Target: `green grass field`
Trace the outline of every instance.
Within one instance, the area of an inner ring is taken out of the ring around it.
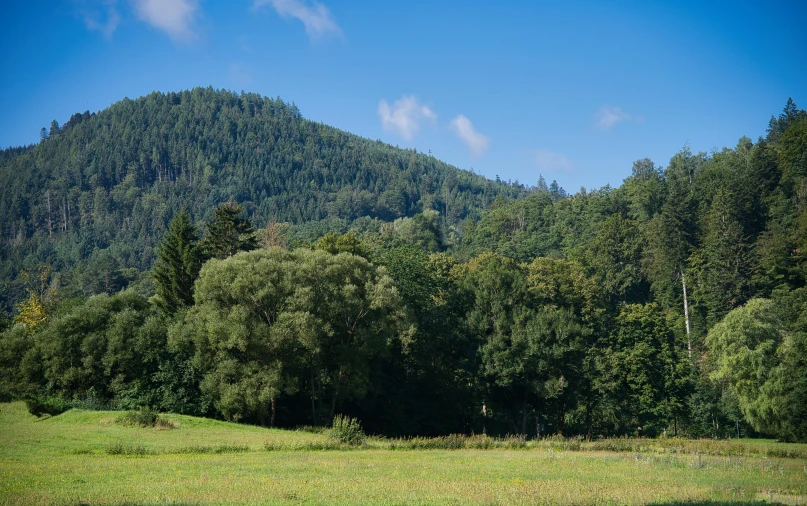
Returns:
[[[807,504],[807,445],[785,445],[769,442],[729,442],[618,440],[570,445],[557,441],[530,442],[519,449],[506,448],[506,441],[489,445],[491,449],[407,450],[406,442],[371,438],[364,447],[349,450],[338,446],[325,434],[267,429],[176,415],[165,415],[176,427],[172,429],[137,428],[115,423],[119,413],[72,410],[55,417],[38,419],[28,413],[23,403],[0,404],[0,504],[660,504],[725,504],[758,503]],[[605,448],[630,451],[596,451]]]

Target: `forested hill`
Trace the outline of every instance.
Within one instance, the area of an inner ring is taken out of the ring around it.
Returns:
[[[486,210],[481,219],[467,225],[463,239],[452,252],[464,261],[489,251],[525,263],[541,257],[559,258],[576,261],[597,281],[600,291],[612,308],[631,303],[659,303],[678,314],[682,323],[686,304],[687,328],[695,342],[728,313],[755,297],[769,297],[778,289],[799,289],[807,285],[807,114],[790,99],[780,115],[771,118],[766,136],[755,141],[743,136],[735,147],[709,153],[693,153],[687,146],[673,155],[665,168],[648,159],[637,160],[621,187],[583,190],[567,198],[559,198],[548,189],[533,191],[523,198],[510,201],[499,199]]]
[[[198,90],[181,95],[154,95],[58,126],[37,146],[4,152],[2,294],[7,304],[18,302],[12,321],[0,321],[0,399],[29,398],[33,405],[135,408],[143,406],[278,426],[328,424],[338,413],[356,415],[371,432],[395,435],[470,433],[541,435],[677,435],[719,437],[761,435],[807,442],[807,113],[790,100],[761,139],[741,138],[735,147],[702,154],[683,147],[664,168],[647,159],[637,160],[622,186],[568,194],[540,179],[536,188],[490,182],[423,156],[357,138],[301,119],[294,107],[254,96]],[[186,204],[195,216],[177,211]]]
[[[42,142],[32,147],[6,149],[0,153],[0,309],[9,310],[24,294],[16,280],[20,270],[47,263],[72,279],[73,285],[109,284],[109,274],[127,268],[148,269],[154,257],[154,248],[175,212],[185,206],[197,224],[208,218],[216,205],[231,199],[241,204],[254,224],[260,228],[270,219],[298,223],[327,219],[349,222],[362,218],[388,221],[436,208],[444,215],[443,225],[461,230],[463,220],[476,218],[499,195],[514,197],[522,191],[519,186],[495,182],[441,162],[433,157],[369,140],[303,118],[295,105],[256,95],[199,88],[178,93],[156,93],[134,100],[125,99],[98,113],[75,114],[61,128],[55,121],[41,133]],[[99,291],[89,286],[82,290],[85,294]]]

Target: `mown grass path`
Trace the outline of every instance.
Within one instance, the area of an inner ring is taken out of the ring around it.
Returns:
[[[520,450],[437,450],[393,451],[382,449],[339,451],[265,451],[264,443],[293,439],[315,442],[325,435],[263,429],[187,417],[170,417],[181,425],[173,430],[161,430],[126,427],[114,424],[114,413],[72,411],[50,419],[37,421],[25,412],[24,404],[0,404],[0,504],[155,504],[178,503],[209,504],[672,504],[687,501],[709,504],[713,501],[735,503],[772,500],[789,504],[807,504],[807,461],[803,459],[677,455],[638,453],[549,451],[543,448]],[[138,445],[163,452],[185,451],[141,456],[108,454],[105,448],[116,443]],[[248,447],[236,453],[192,453],[193,449],[227,447]]]

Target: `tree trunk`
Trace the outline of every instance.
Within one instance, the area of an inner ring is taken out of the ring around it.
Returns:
[[[487,411],[486,404],[483,400],[482,409],[483,420],[482,431],[483,435],[486,435],[486,429]]]
[[[276,401],[274,397],[271,400],[271,410],[270,427],[274,427],[275,422],[276,408]]]
[[[685,321],[687,340],[688,357],[691,361],[692,355],[692,351],[690,331],[690,323],[688,307],[687,289],[683,270],[681,270],[680,273],[682,284]]]
[[[63,199],[62,209],[63,217],[63,231],[67,232],[67,206],[66,199],[67,198]]]
[[[52,235],[52,223],[51,206],[50,193],[49,189],[46,193],[47,198],[48,210],[48,221],[49,235]]]
[[[536,440],[540,440],[541,435],[540,414],[540,408],[536,407],[535,411],[536,421]]]

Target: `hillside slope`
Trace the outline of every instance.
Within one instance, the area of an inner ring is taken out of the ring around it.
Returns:
[[[411,150],[401,149],[304,119],[294,105],[256,95],[199,88],[177,93],[156,93],[134,100],[124,99],[99,113],[74,114],[64,126],[52,125],[49,136],[36,146],[0,151],[0,260],[0,308],[8,309],[21,294],[20,284],[13,282],[21,268],[48,262],[64,274],[83,260],[91,260],[76,277],[95,278],[98,284],[121,268],[148,269],[154,257],[153,250],[174,213],[186,206],[197,224],[209,216],[216,205],[230,199],[241,203],[258,228],[271,218],[296,223],[327,219],[349,221],[364,217],[388,221],[429,209],[440,210],[447,226],[459,226],[467,218],[474,218],[499,195],[515,197],[522,188],[492,181]]]

